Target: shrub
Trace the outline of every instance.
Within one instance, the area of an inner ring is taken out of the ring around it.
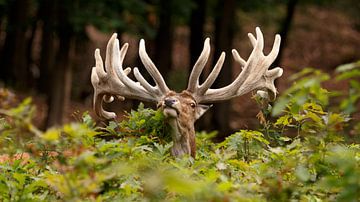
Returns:
[[[42,132],[32,125],[33,108],[30,99],[24,100],[17,108],[1,109],[0,128],[0,201],[7,201],[323,201],[358,201],[360,197],[360,146],[354,138],[349,138],[349,130],[354,134],[360,134],[359,125],[351,120],[351,113],[355,112],[356,102],[360,99],[351,93],[359,91],[357,78],[359,75],[355,67],[350,68],[340,67],[338,79],[350,79],[350,93],[344,95],[334,94],[322,88],[321,83],[330,77],[317,70],[307,69],[294,76],[296,83],[283,94],[273,106],[266,105],[260,114],[262,127],[257,130],[241,130],[228,137],[222,143],[214,143],[210,140],[217,133],[197,133],[197,146],[198,150],[196,160],[188,156],[177,159],[170,156],[171,140],[168,136],[168,130],[161,112],[147,109],[140,105],[138,109],[130,112],[122,123],[112,122],[104,128],[98,127],[87,112],[80,121]],[[335,96],[343,96],[339,108],[332,108],[329,104]],[[276,119],[269,119],[270,114],[278,115]],[[114,138],[103,138],[111,135]]]

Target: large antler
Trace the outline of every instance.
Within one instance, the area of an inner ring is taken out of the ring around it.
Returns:
[[[114,100],[114,96],[121,100],[128,98],[137,99],[150,102],[158,102],[169,90],[164,81],[161,75],[147,54],[145,48],[144,40],[140,40],[140,46],[139,51],[140,57],[145,67],[154,80],[156,85],[154,86],[150,85],[144,78],[136,67],[134,69],[134,75],[139,82],[135,82],[127,76],[131,71],[130,67],[123,69],[123,62],[129,45],[126,42],[119,51],[119,42],[117,38],[117,34],[113,34],[107,45],[105,64],[105,70],[104,72],[103,61],[100,55],[99,49],[95,49],[95,54],[96,66],[92,68],[91,80],[94,90],[94,99],[93,101],[95,113],[99,116],[108,119],[115,118],[117,114],[103,110],[103,102],[111,102]]]
[[[264,42],[263,35],[260,28],[256,27],[256,39],[250,32],[248,35],[253,46],[253,50],[247,61],[241,58],[238,52],[234,49],[231,51],[236,62],[242,66],[242,71],[232,83],[227,86],[217,89],[210,89],[211,86],[220,72],[225,56],[223,52],[214,68],[204,83],[199,86],[199,77],[209,57],[210,51],[209,39],[206,39],[204,43],[204,48],[191,73],[187,90],[193,93],[194,98],[200,103],[206,103],[226,100],[245,94],[254,90],[259,90],[258,93],[264,96],[268,96],[268,91],[272,100],[276,95],[276,89],[274,84],[274,80],[282,75],[283,69],[279,67],[269,70],[268,69],[277,57],[279,50],[281,40],[280,35],[276,35],[272,50],[266,57],[263,52]]]

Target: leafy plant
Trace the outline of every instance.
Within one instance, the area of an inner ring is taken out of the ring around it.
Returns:
[[[111,122],[105,127],[98,127],[87,112],[80,121],[44,131],[39,130],[31,123],[35,110],[31,103],[31,99],[26,99],[15,108],[1,109],[0,126],[0,201],[356,201],[360,200],[360,146],[356,140],[348,137],[350,131],[354,134],[360,134],[359,124],[353,124],[351,114],[357,112],[349,105],[356,106],[357,101],[349,94],[342,95],[333,93],[322,88],[322,82],[328,80],[328,75],[317,70],[307,69],[293,77],[295,83],[272,106],[266,103],[259,116],[263,127],[258,130],[241,130],[233,134],[220,143],[210,141],[217,133],[197,132],[197,155],[195,159],[189,157],[175,158],[170,155],[171,140],[168,136],[168,128],[161,112],[140,106],[126,115],[122,122]],[[352,84],[348,85],[357,92],[356,69],[342,67],[339,80],[347,78]],[[330,105],[340,97],[346,103],[337,108]],[[271,119],[271,113],[279,116]]]

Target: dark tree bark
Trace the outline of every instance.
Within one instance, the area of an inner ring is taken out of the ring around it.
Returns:
[[[234,33],[235,23],[234,17],[235,19],[236,0],[226,0],[222,1],[218,1],[219,16],[216,17],[215,26],[215,51],[214,58],[215,56],[214,65],[223,50],[229,55],[231,55],[231,51]],[[230,101],[226,101],[221,103],[215,104],[213,108],[212,123],[213,129],[219,130],[219,138],[223,138],[231,133],[229,116],[231,108]],[[214,84],[214,87],[218,88],[229,84],[232,80],[232,59],[228,57],[224,63],[224,67],[221,72]]]
[[[55,48],[55,36],[56,14],[55,8],[56,4],[56,1],[41,0],[40,2],[39,15],[43,25],[42,26],[41,52],[41,56],[39,68],[40,70],[40,74],[39,78],[37,82],[37,89],[40,93],[48,95],[50,92],[50,88],[52,83],[51,76],[51,72],[54,68],[54,63],[56,51]]]
[[[19,89],[25,90],[28,86],[28,82],[27,78],[30,73],[27,64],[27,46],[28,40],[26,36],[26,32],[28,28],[28,20],[30,13],[31,0],[15,0],[13,1],[9,1],[9,7],[8,20],[6,32],[6,37],[3,49],[1,70],[0,71],[1,79],[6,83],[12,85]]]
[[[35,83],[35,77],[37,76],[35,71],[37,70],[32,68],[34,68],[34,64],[35,62],[33,56],[33,48],[34,48],[36,32],[38,28],[37,23],[38,16],[34,16],[32,20],[31,27],[30,37],[29,38],[26,49],[26,65],[27,65],[26,69],[28,69],[29,73],[28,75],[27,73],[27,79],[26,79],[30,85],[26,88],[32,88],[36,87],[34,83]]]
[[[172,21],[172,0],[160,0],[159,9],[159,25],[155,41],[155,55],[154,59],[157,67],[163,76],[165,80],[167,80],[169,71],[171,70],[172,60],[173,35],[174,29]]]
[[[288,35],[291,28],[291,24],[292,24],[295,12],[296,7],[298,3],[298,0],[288,0],[287,6],[287,10],[286,15],[282,23],[280,28],[279,33],[281,36],[281,41],[279,53],[276,59],[273,64],[275,66],[280,66],[281,64],[283,54],[284,50],[284,47],[286,47]]]
[[[190,23],[190,32],[191,30],[190,37],[190,65],[193,66],[198,58],[201,52],[203,43],[204,32],[204,28],[206,13],[206,0],[197,0],[195,1],[196,5],[196,8],[192,11]]]
[[[2,38],[3,30],[2,30],[4,19],[5,21],[5,6],[0,6],[0,39]],[[0,55],[2,55],[2,50],[3,50],[2,48],[4,47],[1,46],[2,44],[0,40]],[[1,60],[1,56],[0,58]]]
[[[189,73],[191,72],[192,68],[196,62],[201,52],[203,47],[204,35],[204,28],[206,17],[206,0],[196,0],[195,3],[196,3],[196,7],[192,10],[190,22],[189,24],[190,28],[190,66]],[[211,117],[210,113],[206,113],[201,119],[196,122],[197,131],[198,130],[205,130],[211,128],[211,127],[210,119]],[[200,82],[205,80],[204,79],[204,74],[201,74],[200,77]]]
[[[70,57],[72,52],[72,46],[74,38],[74,31],[72,26],[69,21],[69,11],[64,4],[60,3],[58,9],[58,15],[59,19],[58,24],[59,48],[56,58],[57,63],[56,63],[54,71],[52,71],[52,80],[51,91],[49,95],[49,108],[48,113],[47,126],[50,126],[62,124],[64,120],[64,113],[69,105],[71,94],[71,82],[72,70],[70,61]]]

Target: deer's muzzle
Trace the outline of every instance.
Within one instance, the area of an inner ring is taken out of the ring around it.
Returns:
[[[165,99],[162,104],[163,112],[166,117],[171,118],[177,118],[180,113],[179,108],[178,110],[179,101],[176,99],[171,97],[169,98],[165,98]]]
[[[165,99],[164,103],[166,107],[173,107],[173,106],[177,101],[177,100],[172,98],[168,98],[166,99]]]

